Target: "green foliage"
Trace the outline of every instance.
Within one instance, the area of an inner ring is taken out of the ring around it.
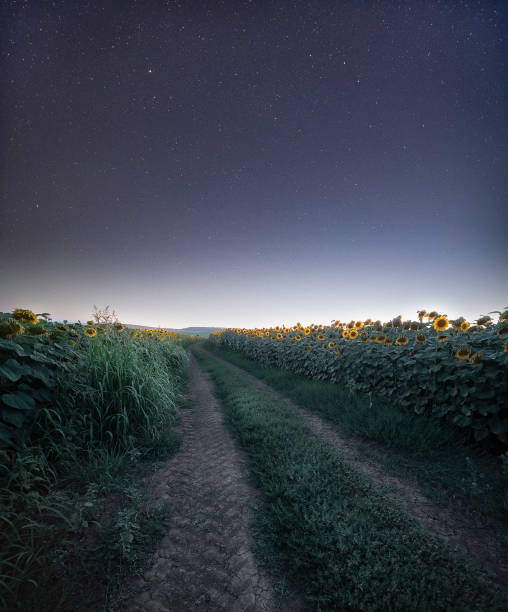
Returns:
[[[77,579],[66,571],[69,567],[80,576],[90,570],[94,556],[90,554],[84,561],[78,559],[82,547],[73,545],[76,537],[84,537],[94,529],[94,501],[83,496],[83,491],[95,483],[97,490],[106,493],[117,488],[118,475],[141,460],[154,461],[178,449],[179,438],[170,430],[176,421],[176,406],[185,377],[188,356],[174,338],[136,337],[120,325],[100,325],[85,327],[80,324],[54,323],[42,316],[18,308],[24,332],[0,339],[0,607],[11,609],[59,609],[57,588],[69,587]],[[103,552],[94,554],[103,560],[101,572],[119,556],[123,568],[131,567],[125,557],[137,558],[137,547],[145,538],[143,513],[123,495],[124,500],[109,531],[100,531],[94,537]],[[113,537],[123,546],[121,555],[110,546]],[[11,315],[3,313],[0,320],[11,320]],[[44,608],[42,600],[51,602]],[[12,330],[10,322],[4,329]]]
[[[208,367],[218,387],[218,394],[224,407],[226,423],[248,456],[251,473],[263,497],[255,510],[256,551],[269,566],[300,589],[311,606],[326,610],[383,610],[406,611],[427,610],[468,611],[505,609],[506,601],[487,587],[472,567],[464,561],[452,558],[443,544],[426,533],[397,508],[382,491],[349,465],[326,443],[310,432],[283,402],[261,391],[243,375],[214,360],[195,347],[193,351],[197,358]]]
[[[316,331],[297,340],[298,330],[288,330],[277,340],[273,330],[260,331],[254,330],[229,330],[210,336],[210,340],[222,347],[240,352],[266,365],[289,370],[316,380],[333,382],[344,388],[386,399],[401,409],[418,414],[431,414],[442,418],[467,431],[472,438],[480,440],[492,435],[508,442],[508,353],[505,349],[503,328],[507,324],[501,320],[496,324],[482,318],[483,326],[475,326],[464,332],[459,327],[446,330],[446,341],[440,341],[441,332],[436,331],[431,323],[407,322],[404,336],[408,338],[408,344],[402,345],[375,342],[381,330],[383,338],[395,342],[401,333],[391,324],[366,326],[356,339],[343,338],[341,328],[328,327],[321,331],[325,341],[318,341]],[[458,359],[456,351],[467,346],[466,359]],[[419,333],[426,339],[423,343],[415,341]],[[333,350],[327,348],[330,341],[336,345]]]

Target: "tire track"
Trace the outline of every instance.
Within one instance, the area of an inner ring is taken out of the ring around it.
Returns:
[[[329,443],[343,456],[345,460],[368,476],[372,480],[385,486],[389,497],[402,508],[426,530],[444,541],[452,554],[465,556],[480,572],[487,571],[491,582],[508,595],[508,562],[497,542],[496,531],[491,524],[482,524],[474,527],[456,520],[451,511],[434,503],[421,492],[415,480],[406,480],[387,473],[377,464],[364,458],[360,450],[364,444],[340,432],[336,426],[331,424],[309,410],[297,405],[274,389],[246,371],[212,353],[206,352],[211,356],[244,375],[249,379],[261,390],[284,401],[314,433]],[[506,531],[507,524],[497,525]]]
[[[256,491],[248,483],[244,457],[223,427],[223,419],[208,376],[200,370],[194,357],[190,354],[190,407],[182,408],[180,431],[183,435],[182,446],[178,453],[150,478],[150,504],[154,505],[168,501],[172,508],[171,526],[153,557],[151,568],[134,581],[133,587],[138,591],[134,596],[126,595],[117,602],[115,609],[131,612],[149,611],[158,612],[214,611],[223,610],[230,612],[271,612],[277,610],[296,612],[305,609],[297,600],[278,602],[270,578],[258,567],[251,550],[252,541],[248,528],[251,515],[250,507],[256,500]]]

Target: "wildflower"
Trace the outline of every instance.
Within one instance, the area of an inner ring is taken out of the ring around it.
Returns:
[[[400,346],[405,345],[408,343],[408,339],[407,336],[403,335],[400,335],[396,340],[396,344]]]
[[[415,340],[418,343],[423,343],[426,341],[426,337],[425,334],[421,333],[420,333],[416,335]]]
[[[433,325],[434,329],[438,331],[442,331],[448,328],[449,326],[449,320],[445,317],[447,316],[441,316],[434,319]]]
[[[12,315],[15,319],[24,323],[28,323],[37,324],[38,320],[36,316],[32,311],[25,309],[18,308],[13,311]]]
[[[98,331],[94,328],[92,327],[88,327],[83,330],[85,335],[89,337],[93,337],[96,336],[97,332]]]
[[[456,351],[455,355],[457,359],[463,360],[468,359],[471,353],[471,348],[465,345],[463,346],[462,346]]]
[[[356,329],[352,329],[349,334],[349,336],[351,339],[355,339],[358,335],[358,331]]]
[[[468,331],[471,326],[470,322],[464,321],[460,323],[460,328],[462,332],[464,332]]]

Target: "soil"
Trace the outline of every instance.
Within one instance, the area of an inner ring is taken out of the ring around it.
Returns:
[[[227,361],[221,359],[214,354],[213,357],[246,376],[261,390],[284,401],[309,427],[316,434],[328,442],[343,456],[346,461],[364,473],[373,481],[384,486],[385,490],[391,499],[426,530],[444,541],[453,555],[466,557],[478,570],[488,572],[488,579],[508,595],[508,560],[495,539],[500,528],[508,532],[508,523],[500,526],[498,519],[493,518],[487,523],[483,522],[475,526],[456,519],[450,510],[435,504],[421,492],[416,481],[399,477],[386,473],[381,466],[363,456],[361,448],[374,447],[377,453],[381,452],[378,447],[353,438],[340,431],[338,427],[329,423],[310,411],[297,405],[257,378]],[[388,455],[389,451],[383,450],[383,454]]]
[[[277,610],[285,612],[298,612],[306,609],[298,599],[279,599],[270,579],[258,565],[252,554],[252,541],[248,528],[251,517],[251,506],[256,502],[256,492],[249,483],[244,454],[238,449],[224,428],[222,415],[214,396],[212,383],[190,354],[190,378],[188,402],[181,412],[181,423],[178,428],[182,436],[181,449],[145,482],[150,492],[149,503],[155,506],[169,501],[172,509],[171,526],[154,555],[150,569],[128,586],[129,591],[120,596],[113,609],[124,612],[145,611],[182,612],[186,611],[271,612]]]

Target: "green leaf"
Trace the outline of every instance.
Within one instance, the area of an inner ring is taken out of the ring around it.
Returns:
[[[508,418],[504,418],[502,419],[498,419],[491,421],[490,426],[492,432],[497,435],[503,434],[508,432]]]
[[[11,358],[2,364],[0,364],[0,377],[6,378],[12,382],[16,382],[22,376],[23,372],[23,367],[20,363],[15,360]]]
[[[1,417],[4,421],[13,425],[16,427],[20,428],[23,426],[25,419],[25,414],[17,410],[7,407],[2,407],[0,414]]]
[[[23,392],[16,392],[18,393],[7,394],[3,394],[1,398],[4,404],[18,410],[32,410],[35,406],[35,402],[31,396]]]
[[[17,354],[19,356],[24,356],[25,354],[24,348],[15,342],[3,339],[0,339],[0,349],[9,352]]]

